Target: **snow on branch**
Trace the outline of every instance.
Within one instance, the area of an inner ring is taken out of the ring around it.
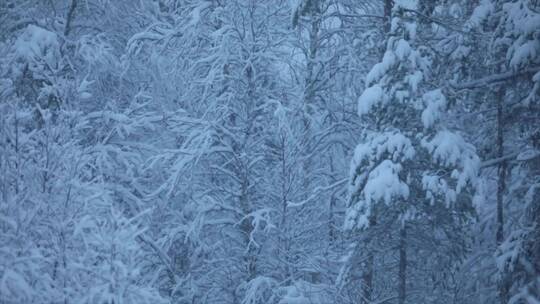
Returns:
[[[516,71],[510,71],[498,74],[488,76],[480,79],[458,84],[451,84],[451,88],[458,90],[462,90],[479,88],[487,86],[487,85],[512,79],[519,76],[536,73],[540,71],[540,67],[533,67],[529,68]]]

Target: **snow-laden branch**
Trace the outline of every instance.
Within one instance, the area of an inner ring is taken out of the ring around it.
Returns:
[[[451,88],[458,90],[472,89],[484,87],[491,84],[508,80],[520,76],[528,74],[532,74],[536,73],[540,71],[540,67],[532,67],[516,71],[510,71],[498,74],[492,75],[482,78],[468,82],[456,84],[457,83],[451,84]]]
[[[304,200],[296,203],[294,202],[289,202],[288,201],[287,206],[292,207],[300,207],[318,197],[322,193],[326,191],[331,190],[346,183],[349,179],[342,179],[335,183],[325,187],[321,187],[319,186],[315,188],[313,192],[314,192],[311,196]]]
[[[448,23],[443,21],[424,14],[416,10],[412,9],[405,9],[401,8],[406,12],[413,13],[419,17],[429,21],[445,28],[463,34],[474,34],[478,35],[478,33],[467,31],[466,31]]]
[[[484,161],[481,164],[481,168],[484,168],[494,166],[506,161],[512,160],[513,161],[528,161],[538,157],[540,157],[540,152],[535,150],[528,150],[524,151],[520,151],[508,154],[501,157],[496,158]]]
[[[142,242],[150,246],[156,254],[166,268],[168,273],[169,273],[171,278],[174,278],[175,282],[177,280],[177,276],[176,276],[173,268],[172,263],[169,257],[154,241],[149,238],[148,238],[143,234],[141,234],[137,236]]]

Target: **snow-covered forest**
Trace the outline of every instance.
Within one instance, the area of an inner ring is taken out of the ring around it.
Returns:
[[[421,304],[540,303],[540,0],[0,0],[0,304],[60,303],[101,304]]]

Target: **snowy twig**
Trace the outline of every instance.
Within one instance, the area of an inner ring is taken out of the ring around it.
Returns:
[[[287,204],[288,207],[300,207],[314,199],[319,196],[320,193],[326,191],[330,190],[338,186],[340,186],[346,183],[348,179],[343,179],[335,183],[325,187],[316,187],[313,194],[309,197],[306,199],[302,201],[297,203],[289,202]]]
[[[424,19],[431,21],[431,22],[439,25],[453,31],[458,32],[462,34],[470,34],[481,35],[478,33],[465,31],[454,26],[446,23],[440,20],[433,18],[415,10],[411,9],[403,9],[403,11],[412,13]]]

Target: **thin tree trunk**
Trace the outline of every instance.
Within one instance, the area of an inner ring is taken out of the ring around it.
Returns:
[[[304,128],[303,140],[303,155],[304,159],[302,161],[302,187],[304,191],[304,199],[308,199],[311,186],[310,174],[312,165],[311,158],[309,155],[311,151],[310,144],[313,139],[311,129],[311,117],[313,113],[313,105],[315,97],[316,78],[315,75],[316,60],[319,43],[320,17],[320,4],[319,0],[311,2],[310,15],[309,46],[307,56],[306,75],[304,87],[303,107],[304,107],[302,120]]]
[[[281,197],[282,212],[279,230],[281,233],[278,239],[278,248],[277,255],[282,255],[283,260],[285,260],[284,269],[285,284],[290,284],[291,272],[291,267],[289,263],[290,259],[289,246],[289,238],[288,240],[289,233],[287,217],[288,215],[288,189],[290,186],[290,182],[287,176],[288,172],[287,163],[287,155],[286,151],[287,147],[287,142],[285,133],[282,133],[280,140],[281,176]]]
[[[332,248],[335,244],[336,238],[336,228],[335,230],[336,225],[334,213],[335,212],[336,202],[337,199],[334,191],[331,195],[329,203],[328,226],[329,239],[328,244],[328,249]],[[336,180],[334,177],[335,170],[333,162],[333,155],[329,155],[328,161],[332,178],[332,184],[336,182]]]
[[[497,194],[496,199],[497,207],[497,221],[496,242],[498,246],[503,242],[504,238],[504,223],[503,196],[506,186],[506,172],[507,166],[506,161],[499,162],[498,169]],[[497,92],[497,139],[497,155],[499,158],[504,156],[504,130],[503,111],[504,91],[501,87]]]
[[[369,304],[372,300],[373,288],[374,261],[374,256],[372,248],[372,243],[374,231],[376,224],[376,216],[375,214],[369,218],[369,226],[371,230],[369,233],[371,233],[370,237],[366,245],[368,246],[368,252],[366,269],[364,273],[363,278],[362,295],[363,303]]]
[[[66,38],[69,34],[72,28],[71,25],[74,18],[76,7],[77,9],[77,0],[72,0],[70,5],[68,13],[66,18],[66,22],[64,30],[64,35]]]
[[[391,28],[391,12],[393,7],[394,1],[392,0],[384,0],[384,17],[383,21],[384,23],[384,27],[385,33],[389,33]]]
[[[318,50],[319,44],[320,17],[320,5],[319,1],[313,1],[310,14],[310,22],[311,27],[309,33],[309,48],[307,56],[307,68],[305,88],[304,103],[304,107],[308,114],[311,114],[313,100],[315,96],[315,72],[316,58]]]
[[[504,192],[506,188],[506,180],[507,162],[503,160],[498,166],[498,175],[496,201],[497,217],[496,242],[497,246],[500,246],[504,240]],[[497,157],[504,157],[504,102],[505,89],[501,87],[496,91],[497,109]],[[508,301],[508,281],[504,274],[499,284],[499,296],[501,304],[506,304]]]
[[[399,249],[399,272],[398,277],[399,281],[398,292],[398,304],[405,304],[406,294],[406,268],[407,264],[406,243],[406,226],[404,223],[400,230]]]

